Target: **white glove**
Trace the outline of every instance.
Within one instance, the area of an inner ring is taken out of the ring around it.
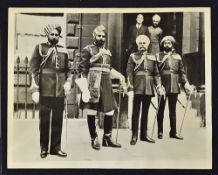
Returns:
[[[186,91],[189,95],[193,93],[195,88],[192,84],[191,86],[188,82],[186,83],[185,83],[184,87]]]
[[[125,82],[125,78],[121,73],[120,78],[120,82],[121,86],[124,91],[124,93],[127,93],[127,86]]]
[[[33,92],[32,95],[32,99],[35,103],[39,103],[39,92],[37,91],[38,92]]]
[[[65,81],[64,88],[65,94],[66,96],[70,94],[71,93],[70,89],[71,91],[71,83],[67,81],[66,83]]]
[[[160,86],[157,86],[157,91],[158,95],[163,96],[165,96],[165,89],[162,85],[158,85]]]
[[[132,99],[134,98],[134,92],[132,91],[130,91],[127,93],[129,98]]]
[[[110,51],[105,49],[106,48],[101,48],[99,51],[99,52],[101,55],[105,55],[112,56],[111,52]]]
[[[75,80],[76,83],[79,87],[82,93],[82,100],[87,103],[91,97],[90,94],[90,92],[88,88],[88,83],[87,78],[85,78],[81,77],[81,78]]]
[[[86,103],[88,103],[91,97],[90,95],[90,91],[84,91],[86,92],[82,93],[82,101]]]

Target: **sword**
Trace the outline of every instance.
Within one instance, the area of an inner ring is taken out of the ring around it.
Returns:
[[[156,111],[157,109],[157,108],[151,100],[151,104]]]
[[[179,135],[180,137],[182,129],[184,121],[186,114],[188,106],[189,100],[190,102],[191,93],[190,93],[187,100],[185,108],[185,110],[182,121],[179,132],[178,136]]]
[[[159,96],[158,107],[156,109],[156,113],[153,124],[152,133],[151,137],[153,140],[153,136],[156,122],[157,117],[159,110],[160,105],[162,97],[163,96]],[[153,107],[155,107],[153,103],[151,102],[153,105]]]
[[[120,113],[121,99],[121,85],[119,81],[119,93],[118,91],[119,95],[119,99],[118,104],[119,102],[118,108],[117,121],[117,127],[116,138],[116,142],[117,144],[118,136],[119,125]]]
[[[66,149],[67,147],[67,135],[68,121],[68,108],[67,110],[68,106],[68,97],[66,94],[65,101],[65,113],[66,127]]]
[[[182,102],[178,99],[177,100],[181,106],[185,109],[185,107]]]

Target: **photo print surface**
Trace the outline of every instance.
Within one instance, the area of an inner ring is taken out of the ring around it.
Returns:
[[[9,8],[8,69],[8,133],[7,162],[8,168],[73,168],[150,169],[212,169],[212,134],[211,73],[211,27],[210,8],[136,8],[116,8],[110,9],[96,8]]]

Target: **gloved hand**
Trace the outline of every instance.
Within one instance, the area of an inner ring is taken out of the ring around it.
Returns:
[[[105,55],[112,56],[111,52],[110,51],[105,49],[106,48],[101,48],[99,51],[100,54]]]
[[[162,85],[158,85],[156,89],[157,89],[157,94],[160,96],[165,96],[165,92],[166,94],[165,89]]]
[[[120,78],[119,76],[121,86],[125,93],[127,93],[127,86],[125,82],[125,77],[121,74],[120,73]]]
[[[39,92],[37,91],[35,92],[33,92],[32,95],[32,99],[35,103],[39,103]]]
[[[184,87],[187,94],[190,95],[194,92],[195,88],[195,86],[189,84],[189,82],[187,82]]]
[[[65,94],[66,96],[70,94],[71,92],[71,84],[68,80],[66,83],[65,81],[64,88]]]
[[[82,100],[83,102],[88,103],[91,97],[90,95],[90,91],[86,91],[82,93]]]
[[[129,98],[133,99],[134,97],[134,92],[132,91],[130,91],[127,93]]]
[[[76,83],[79,87],[82,93],[82,99],[86,104],[88,102],[90,98],[91,98],[89,89],[88,88],[88,83],[87,78],[85,78],[81,77],[81,78],[75,80]]]

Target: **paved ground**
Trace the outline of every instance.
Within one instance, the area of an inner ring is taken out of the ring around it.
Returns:
[[[166,117],[164,121],[164,139],[160,140],[156,138],[156,128],[154,136],[156,143],[152,144],[145,142],[138,141],[136,145],[132,146],[129,144],[131,135],[130,129],[119,129],[118,141],[122,144],[122,148],[118,149],[101,147],[101,151],[96,151],[91,148],[86,119],[74,119],[68,120],[67,129],[67,143],[66,140],[66,121],[64,120],[62,139],[62,149],[68,153],[67,159],[49,155],[46,159],[41,159],[39,155],[40,151],[39,142],[39,138],[38,119],[15,119],[11,120],[10,131],[9,153],[8,155],[10,167],[35,168],[184,168],[201,169],[210,168],[211,164],[211,137],[210,133],[211,129],[210,124],[207,124],[207,128],[200,128],[200,119],[196,115],[196,111],[190,108],[189,107],[182,132],[185,139],[182,141],[168,138],[169,127],[168,110],[165,114]],[[178,103],[177,114],[177,128],[179,129],[184,110]],[[149,133],[151,133],[154,115],[154,110],[151,109],[149,113]],[[102,129],[98,129],[99,140],[102,141]],[[113,131],[113,138],[115,141],[116,132],[116,128]],[[183,101],[185,103],[184,98]]]

